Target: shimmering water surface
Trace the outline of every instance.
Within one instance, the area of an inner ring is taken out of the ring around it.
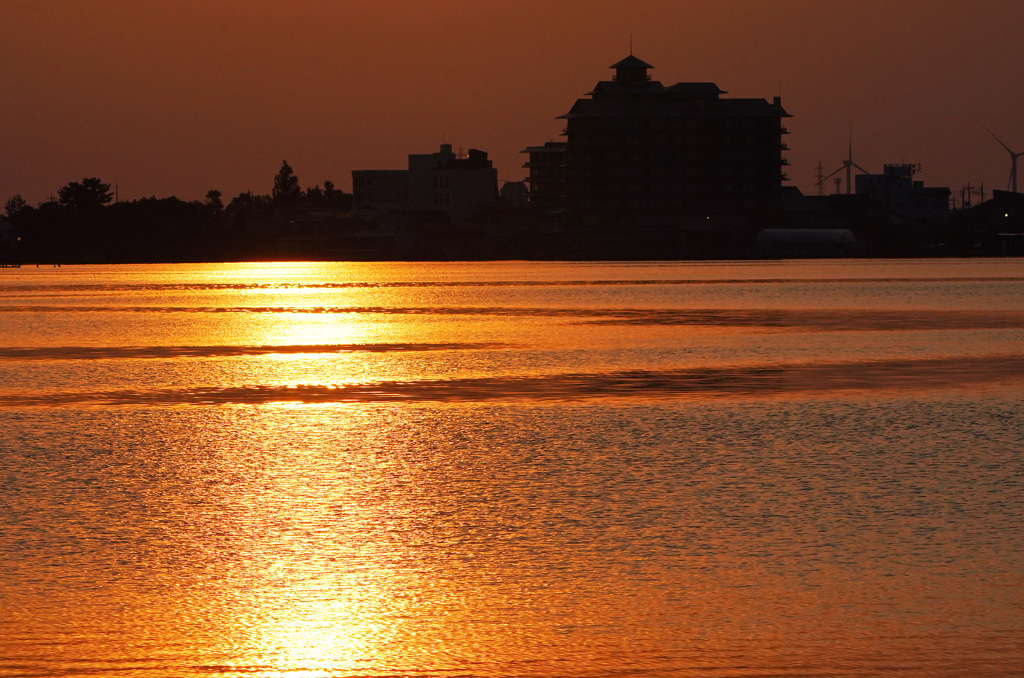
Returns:
[[[300,677],[627,676],[1019,676],[1024,659],[1024,260],[947,260],[678,264],[257,264],[32,268],[0,270],[0,676],[293,676]]]

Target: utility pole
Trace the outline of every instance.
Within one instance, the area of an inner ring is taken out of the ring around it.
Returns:
[[[985,202],[986,192],[984,187],[984,183],[982,183],[979,189],[974,191],[974,194],[979,196],[981,204]]]

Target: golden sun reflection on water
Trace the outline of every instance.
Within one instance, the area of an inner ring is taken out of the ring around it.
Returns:
[[[263,407],[261,438],[245,450],[232,437],[222,439],[214,454],[217,468],[233,469],[232,474],[246,482],[220,484],[213,489],[224,519],[209,531],[199,559],[222,563],[212,596],[220,601],[216,614],[240,651],[230,667],[240,675],[317,677],[366,671],[397,646],[405,620],[415,617],[414,598],[402,593],[421,588],[419,569],[403,567],[412,561],[407,547],[388,537],[394,479],[385,460],[364,454],[358,436],[342,436],[310,444],[327,425],[348,430],[343,422],[356,414],[352,407],[277,403]]]
[[[369,322],[367,318],[344,314],[333,314],[326,316],[302,313],[279,313],[271,322],[248,328],[246,343],[253,345],[274,346],[342,345],[382,343],[388,341],[387,335],[383,330],[383,326]]]
[[[380,623],[369,618],[358,618],[344,602],[324,600],[315,609],[291,610],[281,616],[266,620],[256,628],[249,630],[253,647],[252,667],[241,667],[251,674],[255,666],[262,667],[255,674],[268,677],[285,676],[307,676],[311,678],[334,675],[339,672],[355,672],[366,666],[370,659],[380,654],[381,645],[388,642],[387,629],[381,628]]]
[[[964,666],[1020,666],[1020,508],[1020,372],[1004,394],[930,392],[964,380],[968,366],[984,378],[1011,363],[977,356],[1019,353],[1020,323],[996,331],[915,315],[899,333],[845,312],[776,314],[771,307],[804,308],[818,288],[781,282],[757,292],[694,286],[551,285],[547,267],[495,268],[465,288],[440,284],[469,274],[418,267],[261,264],[211,269],[188,285],[161,271],[152,286],[84,287],[83,307],[125,306],[134,312],[17,311],[4,367],[55,400],[0,411],[0,676],[430,676],[584,676],[862,675],[958,678]],[[561,277],[687,276],[648,270],[568,267]],[[699,306],[753,309],[706,316],[738,325],[687,325]],[[849,386],[852,368],[866,389],[802,397],[826,379]],[[121,400],[62,400],[77,388],[127,395]],[[634,308],[628,324],[594,324],[615,308]],[[790,364],[777,390],[759,390],[764,375]],[[885,282],[871,299],[884,310],[898,297]],[[866,391],[912,377],[910,394]],[[566,314],[516,315],[520,309],[559,309]],[[534,286],[474,284],[532,278]],[[854,290],[838,301],[855,308],[864,298]],[[968,309],[977,296],[968,285],[959,305]],[[302,403],[303,384],[323,401]],[[907,312],[946,303],[942,295]],[[27,351],[49,341],[49,354]],[[366,289],[336,283],[370,281]]]
[[[318,283],[341,283],[359,279],[361,269],[343,264],[325,264],[313,262],[264,262],[235,267],[223,273],[225,282],[236,281],[253,286],[242,294],[243,303],[258,307],[289,309],[325,308],[346,305],[344,296],[340,297],[338,290],[307,285],[311,281]],[[289,312],[283,311],[253,318],[240,314],[235,319],[240,343],[271,346],[379,343],[389,341],[386,326],[367,318],[366,314]]]

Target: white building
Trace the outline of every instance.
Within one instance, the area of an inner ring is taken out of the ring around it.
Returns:
[[[493,207],[498,197],[497,174],[485,152],[471,148],[462,158],[455,154],[450,144],[443,144],[438,153],[408,155],[408,170],[353,170],[353,214],[370,220],[391,211],[444,212],[454,224],[464,223]]]

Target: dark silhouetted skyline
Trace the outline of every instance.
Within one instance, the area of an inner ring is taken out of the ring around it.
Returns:
[[[522,148],[559,137],[564,123],[557,119],[633,46],[635,53],[656,67],[652,76],[665,82],[713,81],[733,97],[777,97],[794,117],[789,121],[789,182],[812,194],[819,160],[830,173],[847,157],[847,137],[852,128],[855,162],[876,173],[884,163],[921,162],[926,182],[958,189],[966,183],[1006,189],[1009,157],[982,127],[983,123],[1011,148],[1024,148],[1024,94],[1019,81],[1024,16],[1016,0],[909,0],[902,3],[740,0],[644,1],[593,0],[425,3],[414,1],[272,3],[261,0],[175,1],[58,0],[46,2],[0,0],[0,21],[7,28],[1,46],[0,199],[20,192],[32,205],[82,176],[96,176],[118,187],[120,199],[170,195],[199,200],[212,188],[230,197],[244,191],[269,192],[268,178],[287,156],[303,186],[331,181],[349,191],[351,170],[400,166],[408,154],[429,151],[442,142],[488,150],[502,181],[524,178]]]

